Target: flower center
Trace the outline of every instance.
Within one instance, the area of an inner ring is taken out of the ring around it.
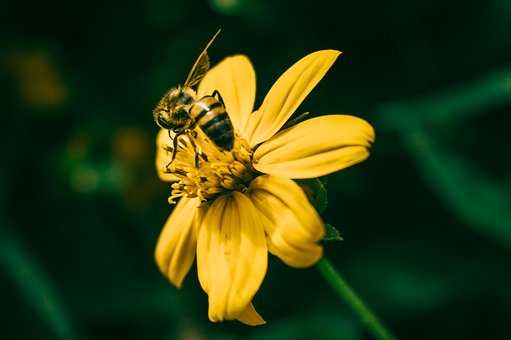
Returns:
[[[179,138],[175,160],[166,167],[165,171],[174,175],[177,179],[171,186],[171,195],[168,203],[175,204],[175,199],[181,197],[198,198],[204,202],[208,201],[228,192],[237,191],[246,191],[251,180],[256,176],[256,171],[251,167],[252,150],[244,139],[236,135],[232,151],[221,151],[200,131],[195,135],[184,135]],[[167,146],[166,150],[170,160],[172,153],[172,146]]]

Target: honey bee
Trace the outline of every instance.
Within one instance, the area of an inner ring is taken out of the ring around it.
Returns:
[[[171,163],[175,159],[178,142],[178,138],[183,135],[187,135],[196,136],[194,129],[198,126],[211,141],[221,150],[229,151],[232,149],[234,141],[234,133],[233,126],[226,111],[224,103],[220,93],[216,90],[209,95],[198,98],[196,87],[206,74],[210,67],[210,63],[207,50],[213,42],[220,32],[219,29],[209,41],[193,65],[183,85],[170,89],[161,99],[153,111],[153,116],[156,123],[159,127],[169,130],[169,134],[173,143]],[[198,151],[196,150],[196,165]],[[171,132],[175,133],[174,137],[171,136]]]

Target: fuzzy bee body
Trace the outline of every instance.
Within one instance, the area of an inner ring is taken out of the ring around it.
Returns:
[[[233,127],[222,101],[212,96],[206,96],[195,102],[189,111],[190,116],[199,127],[218,148],[229,151],[231,150],[233,146],[234,134]]]
[[[162,98],[153,111],[153,117],[158,126],[175,133],[172,160],[175,158],[177,147],[178,136],[191,134],[194,128],[199,127],[209,139],[221,150],[231,151],[234,141],[234,133],[232,124],[227,113],[220,93],[216,91],[209,95],[198,98],[195,88],[206,74],[210,66],[207,50],[214,40],[220,31],[218,31],[210,40],[195,62],[183,86],[178,86],[168,91]]]

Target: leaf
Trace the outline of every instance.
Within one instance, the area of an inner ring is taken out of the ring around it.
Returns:
[[[382,120],[380,125],[385,129],[392,130],[396,129],[402,131],[407,130],[410,126],[417,123],[426,124],[445,124],[453,122],[457,122],[482,112],[487,108],[505,104],[511,102],[511,68],[506,68],[490,74],[465,85],[449,88],[422,98],[399,101],[383,105],[380,108]]]
[[[320,179],[316,178],[311,179],[305,179],[297,180],[298,184],[302,187],[308,197],[310,202],[316,209],[320,214],[324,212],[328,205],[328,198],[327,191],[325,186]]]
[[[34,313],[43,319],[51,330],[57,339],[75,339],[80,338],[76,332],[74,323],[63,303],[57,289],[53,284],[51,278],[34,257],[30,254],[29,250],[20,243],[2,226],[0,226],[0,267],[7,277],[12,280],[25,300],[34,309],[29,313]]]
[[[505,185],[492,181],[483,173],[467,160],[445,151],[424,131],[418,130],[405,136],[405,141],[410,149],[410,153],[414,156],[422,175],[444,203],[448,207],[469,226],[476,231],[486,235],[501,243],[511,246],[511,202],[509,193],[506,189]]]
[[[326,233],[324,239],[324,241],[341,241],[345,240],[341,237],[340,233],[337,228],[336,228],[330,224],[326,223],[325,225]]]
[[[380,126],[390,131],[398,130],[410,154],[414,157],[421,175],[447,207],[468,226],[480,233],[492,238],[498,242],[511,246],[511,203],[509,191],[505,182],[494,181],[467,159],[460,157],[453,152],[446,151],[445,147],[438,143],[432,134],[437,126],[448,126],[478,114],[484,113],[486,109],[506,104],[511,102],[511,68],[504,68],[465,85],[455,87],[421,98],[389,103],[380,107],[382,120]]]

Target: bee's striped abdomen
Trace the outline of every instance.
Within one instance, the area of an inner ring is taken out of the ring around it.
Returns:
[[[195,103],[192,107],[189,113],[191,117],[201,129],[214,143],[218,147],[223,150],[232,150],[234,139],[234,133],[232,124],[223,104],[213,96],[205,96]]]

